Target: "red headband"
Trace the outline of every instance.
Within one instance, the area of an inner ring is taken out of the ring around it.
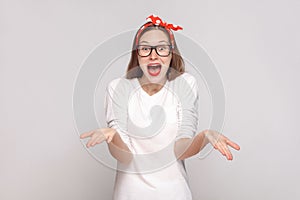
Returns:
[[[155,15],[150,15],[150,16],[146,18],[147,23],[144,24],[138,31],[136,38],[136,43],[134,44],[138,45],[138,40],[141,33],[145,28],[152,25],[164,27],[169,33],[172,45],[173,46],[174,46],[173,41],[174,41],[174,37],[172,32],[171,29],[175,31],[180,30],[184,29],[183,28],[177,25],[169,24],[163,21],[162,19]]]

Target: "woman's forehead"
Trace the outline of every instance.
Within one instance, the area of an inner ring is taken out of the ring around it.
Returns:
[[[150,30],[146,32],[140,37],[140,43],[146,43],[144,44],[149,43],[149,44],[152,43],[161,43],[166,42],[164,43],[169,43],[169,40],[167,35],[164,31],[160,30]]]

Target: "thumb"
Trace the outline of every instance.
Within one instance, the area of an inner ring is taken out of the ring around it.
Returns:
[[[112,141],[113,137],[114,136],[108,136],[107,141],[107,143],[110,143]]]

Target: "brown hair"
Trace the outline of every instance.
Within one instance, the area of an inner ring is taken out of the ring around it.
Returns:
[[[172,34],[170,30],[165,29],[164,27],[155,25],[154,24],[142,29],[140,28],[136,34],[134,38],[133,45],[131,53],[131,59],[130,59],[126,73],[126,78],[129,79],[137,78],[142,77],[143,73],[140,67],[139,68],[137,49],[137,45],[141,36],[146,32],[152,30],[160,30],[167,34],[169,40],[172,45],[172,58],[171,60],[169,69],[167,73],[167,78],[169,81],[173,80],[177,77],[185,72],[184,62],[182,57],[181,56],[176,43],[175,39],[173,35],[169,35]]]

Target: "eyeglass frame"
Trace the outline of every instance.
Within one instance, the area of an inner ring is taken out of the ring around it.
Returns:
[[[168,57],[171,53],[173,49],[173,45],[158,45],[154,46],[148,45],[137,45],[136,48],[137,54],[142,57],[146,57],[150,56],[154,48],[156,53],[156,54],[161,57]],[[162,56],[157,52],[157,47],[158,47],[161,46],[168,46],[170,48],[169,51],[168,55]],[[148,55],[147,56],[143,56],[139,54],[139,46],[146,46],[151,48],[151,49]]]

